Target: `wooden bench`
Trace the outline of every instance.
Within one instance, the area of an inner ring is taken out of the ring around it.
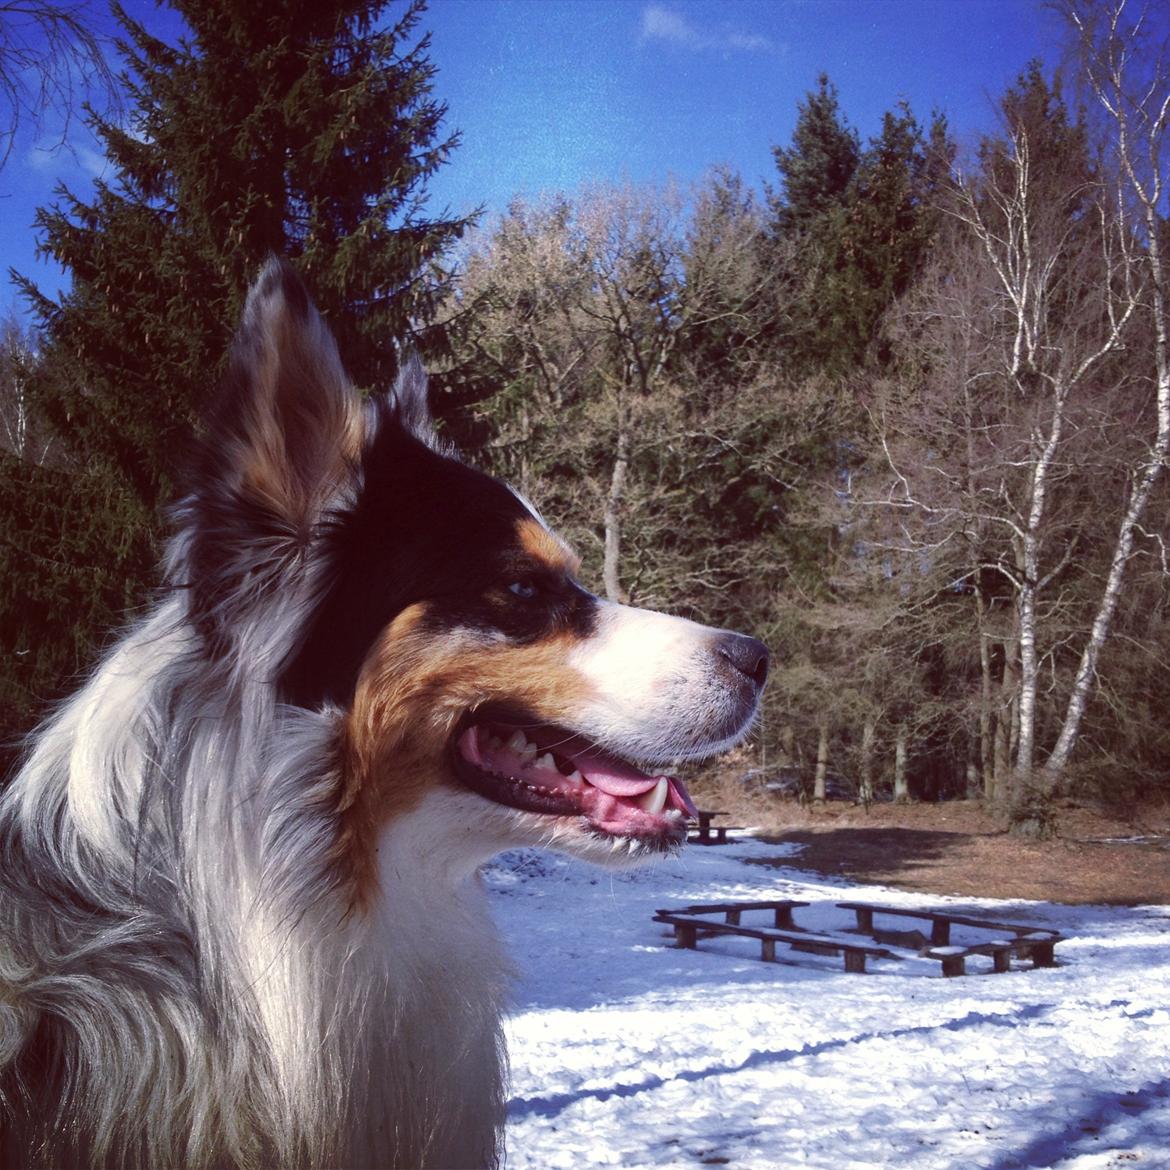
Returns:
[[[965,954],[988,953],[995,957],[996,971],[1009,969],[1002,965],[994,950],[1004,947],[1021,959],[1030,959],[1035,967],[1055,967],[1054,947],[1063,938],[1058,931],[1029,925],[1005,923],[950,913],[944,910],[934,911],[878,906],[866,903],[840,902],[837,907],[855,912],[858,932],[875,937],[874,915],[894,916],[931,922],[930,947],[922,953],[933,958],[941,958],[945,947],[948,959],[955,959],[954,948],[950,948],[950,932],[952,924],[1012,935],[1007,942],[990,942],[974,947],[956,948]],[[953,973],[947,971],[944,962],[944,974]]]
[[[657,911],[657,913],[693,916],[701,916],[709,914],[723,914],[725,924],[741,925],[743,912],[760,911],[770,911],[773,916],[773,927],[779,929],[800,929],[795,926],[792,915],[793,909],[808,906],[809,902],[786,899],[782,900],[760,900],[718,903],[706,903]]]
[[[653,920],[673,926],[677,946],[686,949],[696,949],[700,937],[733,936],[752,938],[761,943],[761,961],[776,961],[776,943],[782,943],[794,949],[823,954],[843,954],[845,971],[852,973],[865,973],[867,957],[897,958],[893,953],[879,946],[855,943],[837,936],[823,935],[797,929],[781,929],[705,920],[702,915],[666,909],[656,911]],[[711,907],[703,907],[705,913]]]
[[[961,976],[965,974],[965,959],[975,954],[993,956],[993,970],[998,973],[1007,972],[1010,968],[1010,959],[1014,944],[1010,941],[998,940],[991,942],[964,947],[941,946],[928,948],[921,952],[922,956],[940,961],[943,975],[947,977]]]

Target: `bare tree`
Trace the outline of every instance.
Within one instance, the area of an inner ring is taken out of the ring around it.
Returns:
[[[104,38],[94,29],[91,4],[83,0],[0,0],[0,168],[9,160],[20,128],[29,120],[36,122],[51,110],[62,121],[58,144],[64,146],[73,116],[77,113],[82,99],[100,92],[105,102],[115,99],[116,79],[103,53]]]
[[[694,560],[665,587],[641,549],[672,543],[667,529],[686,508],[683,496],[717,459],[747,459],[759,470],[762,459],[737,445],[775,398],[775,377],[747,363],[732,392],[724,370],[710,371],[689,352],[699,334],[727,326],[744,336],[758,328],[759,297],[774,283],[758,246],[765,229],[754,208],[721,198],[714,180],[697,190],[691,212],[679,191],[600,187],[586,190],[574,200],[558,197],[535,204],[519,202],[471,248],[460,282],[461,293],[484,303],[471,360],[487,363],[506,390],[484,407],[492,415],[494,453],[527,492],[539,477],[543,494],[553,493],[562,514],[602,516],[599,551],[603,588],[610,598],[625,598],[634,589],[644,601],[677,602],[693,586],[701,594],[706,566]],[[572,459],[574,487],[554,470]]]
[[[1147,508],[1170,453],[1170,318],[1167,299],[1164,219],[1161,212],[1166,192],[1170,122],[1170,36],[1156,22],[1154,5],[1127,5],[1126,0],[1065,2],[1064,13],[1076,32],[1085,82],[1107,117],[1115,183],[1111,195],[1126,228],[1117,237],[1119,263],[1123,264],[1129,290],[1141,287],[1140,309],[1147,317],[1152,339],[1150,368],[1156,396],[1153,427],[1146,446],[1134,466],[1105,582],[1089,634],[1083,649],[1062,726],[1045,768],[1049,783],[1055,783],[1071,758],[1094,684],[1101,653],[1110,631]]]
[[[592,376],[597,356],[592,324],[580,307],[590,294],[592,281],[587,259],[569,243],[574,210],[567,200],[557,197],[532,204],[516,199],[499,220],[472,240],[457,281],[459,296],[456,312],[473,303],[475,328],[466,338],[463,359],[502,388],[486,407],[492,430],[488,454],[498,471],[531,495],[544,469],[542,454],[549,445],[545,436],[563,434],[566,414],[576,409]]]
[[[1008,141],[1006,183],[989,174],[980,186],[960,185],[954,211],[981,247],[999,291],[1004,332],[1000,373],[1019,397],[1034,399],[1036,406],[1018,494],[994,519],[1007,527],[1015,552],[1014,563],[996,565],[1009,580],[1016,595],[1020,666],[1016,768],[1021,777],[1030,777],[1035,765],[1036,698],[1039,683],[1038,606],[1040,595],[1062,572],[1074,550],[1068,541],[1056,555],[1044,556],[1052,524],[1050,494],[1069,445],[1070,403],[1118,347],[1138,304],[1138,289],[1126,256],[1124,228],[1100,194],[1085,203],[1093,230],[1084,233],[1082,219],[1068,217],[1066,206],[1032,181],[1033,158],[1026,127],[1013,128]],[[1096,280],[1085,282],[1085,259]]]
[[[1099,689],[1102,655],[1125,596],[1127,569],[1137,551],[1157,551],[1164,521],[1147,519],[1170,448],[1170,368],[1163,260],[1165,150],[1170,84],[1164,50],[1139,59],[1140,37],[1123,21],[1124,3],[1067,6],[1068,17],[1081,32],[1085,75],[1105,114],[1094,152],[1083,129],[1051,118],[1052,90],[1031,79],[1043,117],[1009,116],[1003,137],[985,144],[974,174],[956,184],[949,210],[952,222],[931,269],[900,307],[891,328],[901,349],[902,374],[873,395],[876,444],[889,471],[883,492],[870,492],[881,546],[926,566],[941,593],[968,597],[976,613],[978,761],[987,793],[1012,796],[1026,822],[1063,783],[1091,697]]]
[[[40,465],[45,463],[52,447],[52,436],[38,416],[32,391],[32,384],[38,358],[34,340],[15,315],[10,315],[0,326],[0,447],[22,461]]]

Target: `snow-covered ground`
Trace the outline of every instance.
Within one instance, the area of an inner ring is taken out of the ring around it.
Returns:
[[[1101,1170],[1107,1167],[1170,1168],[1170,907],[1114,908],[930,897],[841,883],[801,873],[797,854],[781,869],[751,862],[781,856],[778,846],[745,839],[727,847],[697,848],[648,869],[612,873],[535,850],[508,854],[486,872],[494,909],[521,975],[508,1028],[512,1069],[507,1165],[510,1170],[576,1170],[583,1167],[819,1167],[825,1170],[1007,1170],[1018,1167]],[[845,899],[911,907],[946,905],[993,919],[1055,927],[1068,937],[1057,946],[1058,967],[943,979],[937,963],[921,959],[871,961],[869,974],[846,974],[839,959],[777,950],[784,963],[762,963],[754,940],[704,940],[697,951],[674,949],[668,928],[651,921],[655,908],[707,901],[792,898],[811,903],[795,913],[798,925],[837,931],[853,926],[853,915],[834,906]]]

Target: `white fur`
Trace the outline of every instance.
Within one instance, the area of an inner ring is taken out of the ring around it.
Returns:
[[[589,681],[593,692],[582,704],[576,727],[619,752],[643,760],[667,761],[706,757],[741,740],[755,712],[754,700],[747,708],[719,675],[720,659],[713,647],[722,632],[675,616],[601,601],[596,632],[573,649],[568,663]]]
[[[267,680],[248,679],[233,663],[207,665],[172,603],[131,634],[42,734],[28,764],[0,800],[0,836],[6,859],[0,896],[0,1165],[157,1167],[492,1166],[503,1112],[499,1017],[506,973],[474,871],[486,848],[468,849],[469,815],[456,792],[438,794],[388,829],[380,851],[382,889],[373,909],[354,912],[336,877],[338,715],[282,708]],[[37,1049],[52,1036],[54,1063],[42,1068]]]

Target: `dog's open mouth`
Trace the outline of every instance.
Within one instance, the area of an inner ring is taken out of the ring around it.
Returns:
[[[686,819],[698,816],[683,783],[667,775],[652,775],[566,731],[552,727],[498,723],[474,723],[458,736],[456,747],[459,775],[471,789],[496,802],[525,811],[549,815],[583,817],[594,831],[610,837],[682,840]]]

